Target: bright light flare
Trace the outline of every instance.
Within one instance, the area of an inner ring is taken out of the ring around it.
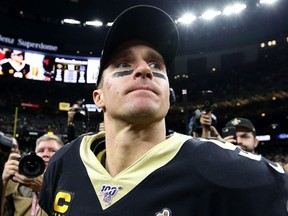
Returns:
[[[95,21],[86,21],[85,24],[88,25],[92,26],[99,27],[103,26],[103,22],[102,22],[98,20],[93,20]]]
[[[188,25],[192,23],[192,22],[196,20],[196,16],[190,13],[186,13],[188,14],[185,14],[177,20],[177,22],[182,23]]]
[[[238,14],[245,9],[246,9],[247,5],[246,7],[246,4],[236,3],[236,4],[228,6],[225,9],[224,7],[223,14],[225,15]]]
[[[275,3],[279,0],[260,0],[259,3],[262,4],[269,4],[270,5]]]
[[[205,19],[206,20],[211,20],[220,15],[221,15],[221,11],[212,10],[208,10],[204,12],[201,16],[201,18]]]
[[[64,19],[63,22],[69,24],[80,24],[81,22],[77,20],[73,19]]]

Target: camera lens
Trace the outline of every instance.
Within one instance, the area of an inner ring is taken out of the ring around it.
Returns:
[[[41,157],[37,156],[35,152],[30,152],[29,154],[21,158],[19,164],[19,173],[29,178],[34,178],[40,175],[44,172],[45,168],[45,163]]]
[[[77,110],[77,111],[74,116],[74,120],[77,122],[84,122],[86,119],[86,114],[84,110]]]

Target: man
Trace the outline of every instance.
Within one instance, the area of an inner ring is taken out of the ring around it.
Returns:
[[[1,75],[18,78],[27,78],[28,74],[30,71],[30,65],[25,62],[24,57],[24,52],[19,50],[13,50],[10,57],[7,61],[2,63],[2,65],[0,65],[0,75]]]
[[[92,215],[159,216],[184,215],[219,216],[241,216],[245,215],[264,216],[287,215],[286,204],[288,198],[287,187],[287,177],[283,168],[261,157],[241,151],[241,149],[231,144],[225,144],[219,141],[211,141],[203,139],[194,139],[190,136],[174,133],[166,138],[165,117],[169,108],[169,83],[167,75],[167,68],[172,62],[176,54],[178,39],[178,32],[173,20],[163,10],[150,6],[135,6],[123,12],[114,22],[107,36],[102,54],[97,88],[92,95],[97,106],[103,109],[104,116],[105,132],[81,136],[58,151],[52,159],[45,174],[39,202],[40,206],[50,215]]]
[[[1,177],[4,169],[4,166],[10,154],[11,153],[16,152],[14,153],[19,153],[18,143],[17,139],[10,134],[4,134],[4,133],[0,131],[0,171]],[[2,196],[3,190],[3,186],[2,177],[0,180],[0,193]],[[1,204],[0,208],[0,212],[1,212],[2,206]]]
[[[222,137],[227,141],[239,145],[241,149],[242,149],[249,152],[255,153],[255,150],[258,145],[259,142],[256,137],[256,131],[254,126],[250,120],[245,118],[235,118],[231,120],[226,124],[226,127],[235,127],[236,129],[236,134],[225,137]]]
[[[77,103],[74,103],[67,113],[67,141],[70,142],[76,138],[79,134],[82,134],[87,133],[88,123],[90,123],[89,118],[89,114],[86,105],[82,104],[84,100],[78,100]],[[95,131],[99,131],[104,130],[104,126],[103,122],[99,122],[101,123],[98,123]]]
[[[40,216],[47,215],[37,204],[37,198],[42,186],[42,182],[43,176],[41,175],[35,178],[30,178],[23,175],[19,174],[19,160],[21,156],[19,152],[14,151],[10,154],[7,162],[6,162],[2,176],[3,188],[2,203],[3,207],[2,211],[2,215],[36,216],[36,215]],[[50,159],[57,150],[63,146],[61,139],[54,135],[46,134],[38,138],[36,142],[35,153],[42,158],[45,164],[46,168]]]

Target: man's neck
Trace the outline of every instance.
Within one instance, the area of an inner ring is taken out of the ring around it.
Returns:
[[[141,130],[134,130],[128,127],[116,131],[109,128],[105,128],[106,152],[106,158],[105,167],[111,176],[115,176],[122,171],[130,166],[140,158],[147,152],[156,145],[166,139],[166,133],[165,124],[159,124],[155,125],[151,125],[151,127]]]

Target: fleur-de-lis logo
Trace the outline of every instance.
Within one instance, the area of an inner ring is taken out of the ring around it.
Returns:
[[[158,212],[154,215],[157,216],[172,216],[172,213],[170,209],[166,208],[164,208],[164,210],[163,208],[161,212]]]

